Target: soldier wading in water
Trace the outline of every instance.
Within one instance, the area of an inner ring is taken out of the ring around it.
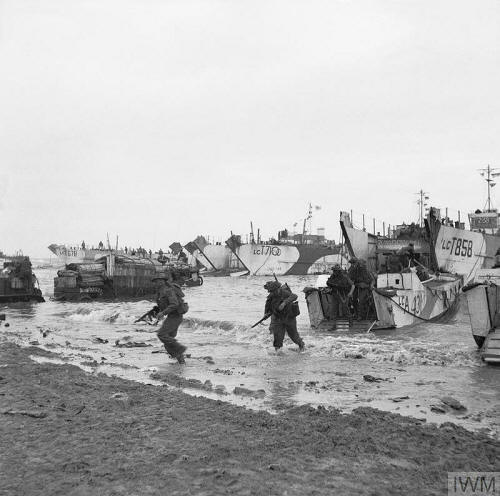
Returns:
[[[269,293],[265,305],[265,317],[271,316],[270,331],[274,337],[274,346],[277,352],[282,348],[285,334],[286,332],[293,342],[299,346],[299,350],[303,351],[305,347],[304,343],[297,331],[296,317],[299,313],[297,299],[297,295],[291,292],[287,285],[282,285],[277,281],[269,281],[263,286]]]
[[[188,311],[188,304],[183,300],[184,294],[179,285],[171,282],[167,276],[152,278],[157,286],[157,304],[160,311],[156,316],[160,320],[165,314],[166,317],[157,335],[164,346],[169,355],[174,358],[181,364],[185,363],[184,353],[187,348],[176,340],[177,331],[183,319],[183,314]]]

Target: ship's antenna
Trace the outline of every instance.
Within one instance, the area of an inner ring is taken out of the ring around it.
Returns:
[[[423,191],[422,189],[417,193],[415,194],[419,195],[419,200],[418,198],[417,203],[419,206],[419,226],[423,228],[424,222],[424,216],[425,212],[427,209],[428,205],[425,200],[429,200],[429,196],[426,196],[430,193]]]
[[[306,224],[308,220],[309,222],[309,234],[311,234],[311,230],[312,226],[311,227],[312,211],[312,203],[309,203],[308,210],[308,214],[303,223],[303,230],[302,234],[303,238],[303,243],[304,241],[304,237],[307,231],[306,230]]]
[[[488,204],[487,212],[491,212],[491,188],[496,185],[494,177],[500,176],[500,168],[493,168],[488,164],[487,168],[479,169],[480,175],[484,177],[486,173],[485,181],[486,181],[488,185],[488,191],[487,206]]]

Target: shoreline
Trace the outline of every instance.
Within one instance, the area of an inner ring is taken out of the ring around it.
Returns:
[[[102,495],[177,494],[369,494],[442,494],[446,491],[447,472],[498,470],[500,443],[484,434],[472,432],[454,424],[428,425],[419,420],[364,407],[347,414],[323,408],[293,407],[277,414],[251,410],[224,402],[191,395],[165,387],[146,385],[120,378],[88,373],[75,366],[34,362],[29,355],[50,357],[54,354],[35,347],[23,348],[4,341],[0,346],[0,399],[2,464],[0,494]]]

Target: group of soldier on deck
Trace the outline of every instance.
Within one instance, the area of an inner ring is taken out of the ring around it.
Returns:
[[[328,302],[328,317],[332,320],[344,319],[351,320],[374,320],[376,316],[372,294],[372,290],[376,285],[375,275],[367,268],[366,261],[352,257],[349,269],[344,269],[338,264],[333,267],[332,273],[327,282],[326,298]],[[382,272],[403,272],[409,270],[412,266],[416,267],[418,277],[422,279],[428,278],[428,273],[424,266],[418,262],[418,256],[415,252],[413,242],[393,253],[386,253],[384,263],[379,267]]]
[[[331,275],[327,281],[330,319],[334,320],[343,319],[367,320],[374,316],[373,299],[372,301],[371,291],[375,284],[374,276],[368,271],[365,261],[353,257],[350,261],[350,266],[348,270],[343,269],[338,264],[333,267]]]

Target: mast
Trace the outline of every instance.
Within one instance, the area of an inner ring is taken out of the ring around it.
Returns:
[[[415,194],[419,195],[419,200],[418,198],[417,203],[419,206],[419,226],[422,227],[424,226],[425,213],[426,207],[429,205],[424,201],[429,200],[428,192],[426,192],[421,189],[418,193]]]
[[[487,208],[487,212],[491,212],[491,188],[496,185],[494,178],[500,175],[500,169],[496,168],[493,168],[488,164],[487,168],[479,169],[480,175],[484,177],[486,173],[485,181],[487,182],[488,187]]]
[[[313,204],[309,203],[308,210],[308,214],[303,223],[303,230],[302,234],[303,238],[303,242],[304,242],[304,238],[306,234],[306,224],[308,220],[309,222],[309,234],[311,234],[311,230],[312,228],[311,224],[312,214],[312,205]]]

